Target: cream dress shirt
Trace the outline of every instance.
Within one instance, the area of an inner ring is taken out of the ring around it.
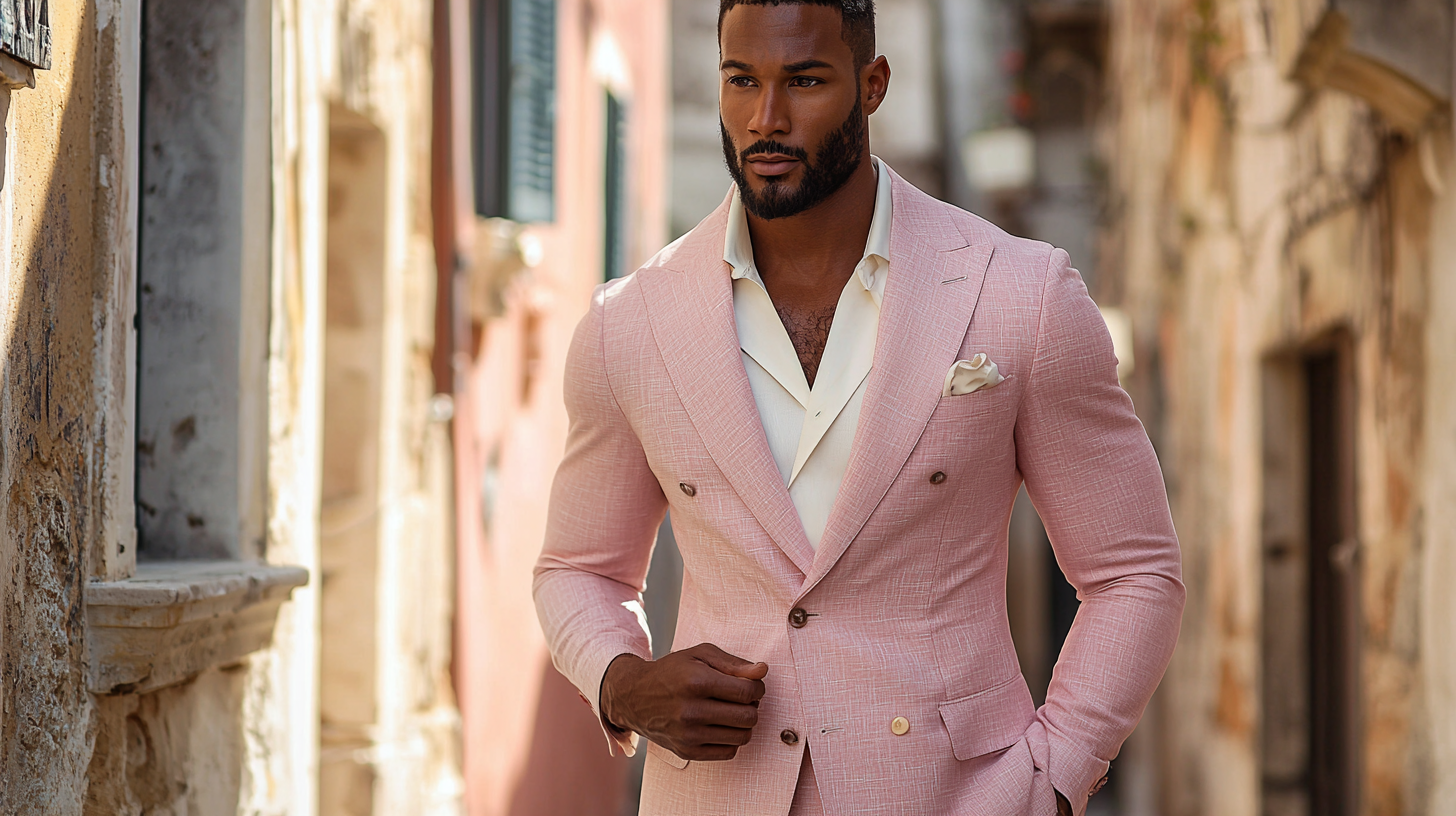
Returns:
[[[730,205],[723,259],[732,267],[734,312],[744,365],[773,458],[787,486],[810,544],[817,549],[848,464],[875,347],[880,307],[889,268],[889,245],[892,209],[890,176],[884,162],[871,157],[878,176],[875,207],[864,253],[841,293],[814,386],[810,389],[796,352],[764,286],[755,262],[745,212],[736,193]]]

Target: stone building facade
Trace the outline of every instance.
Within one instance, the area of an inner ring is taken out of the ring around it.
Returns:
[[[1452,161],[1452,6],[1444,0],[1111,0],[1109,7],[1108,107],[1100,134],[1110,170],[1097,296],[1130,316],[1137,364],[1127,383],[1162,458],[1181,538],[1189,599],[1179,651],[1137,738],[1154,747],[1125,769],[1146,783],[1128,812],[1175,814],[1433,814],[1445,812],[1456,797],[1456,360],[1456,169]]]
[[[416,0],[53,0],[5,5],[5,24],[38,10],[48,24],[49,60],[0,53],[4,175],[0,198],[0,351],[5,380],[0,392],[0,512],[0,812],[8,814],[430,814],[460,812],[459,725],[450,678],[453,554],[449,400],[438,398],[433,373],[437,273],[432,242],[432,7]]]

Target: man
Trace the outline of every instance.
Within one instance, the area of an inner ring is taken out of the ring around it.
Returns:
[[[723,145],[735,188],[717,211],[631,276],[600,288],[573,341],[565,381],[571,433],[553,488],[547,538],[536,572],[536,604],[558,668],[580,688],[614,743],[631,755],[641,734],[650,740],[642,796],[643,814],[893,816],[1082,814],[1165,670],[1177,636],[1184,595],[1177,544],[1155,455],[1117,378],[1106,327],[1064,251],[1015,237],[914,189],[869,153],[867,119],[885,99],[891,69],[874,51],[873,0],[721,0],[719,30]],[[1005,595],[1008,515],[1023,480],[1045,523],[1060,565],[1083,600],[1042,708],[1035,710],[1009,636]],[[640,602],[656,529],[668,508],[685,567],[675,653],[653,662]]]

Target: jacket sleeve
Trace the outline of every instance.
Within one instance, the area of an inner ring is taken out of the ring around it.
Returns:
[[[1089,794],[1136,725],[1166,669],[1178,637],[1184,600],[1179,550],[1157,456],[1116,375],[1116,359],[1106,325],[1064,250],[1054,249],[1050,255],[1034,356],[1016,427],[1017,462],[1029,494],[1044,523],[1058,563],[1082,602],[1056,665],[1046,699],[1027,735],[1035,763],[1070,801],[1077,816],[1084,814]]]
[[[638,736],[612,728],[600,715],[600,686],[609,662],[626,652],[651,660],[650,638],[641,601],[657,530],[665,514],[666,500],[651,470],[639,440],[617,402],[607,375],[604,340],[605,286],[597,289],[589,313],[579,323],[568,354],[564,393],[570,423],[565,453],[553,481],[544,547],[534,570],[534,602],[556,667],[578,688],[602,723],[611,750],[614,741],[629,757],[635,753]]]

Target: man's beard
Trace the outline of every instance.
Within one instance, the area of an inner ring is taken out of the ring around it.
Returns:
[[[791,147],[773,140],[760,140],[742,151],[736,150],[720,117],[720,130],[725,161],[728,170],[737,186],[744,208],[754,216],[766,220],[797,215],[817,205],[842,188],[859,166],[866,146],[867,134],[861,103],[857,95],[856,104],[843,124],[826,136],[817,151],[813,163],[803,148]],[[797,188],[790,189],[777,177],[766,179],[761,190],[755,191],[748,184],[742,165],[751,155],[776,153],[794,157],[804,164],[804,173]]]

